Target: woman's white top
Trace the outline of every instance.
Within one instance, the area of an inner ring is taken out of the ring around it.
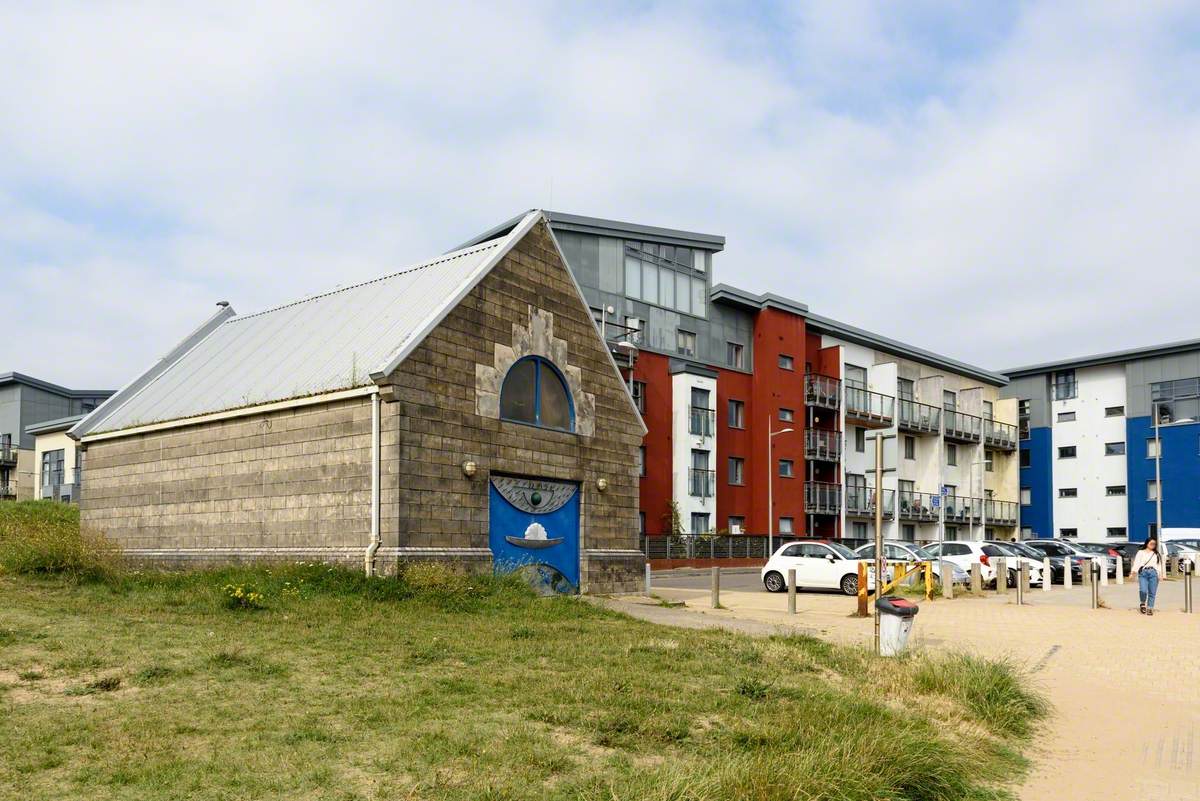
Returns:
[[[1143,548],[1137,551],[1131,565],[1131,574],[1136,575],[1141,568],[1146,567],[1154,568],[1161,576],[1164,572],[1161,553],[1157,551],[1153,551]]]

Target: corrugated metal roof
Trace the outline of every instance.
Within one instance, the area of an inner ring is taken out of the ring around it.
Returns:
[[[357,387],[372,383],[371,375],[402,357],[445,315],[451,302],[455,303],[512,244],[511,236],[455,252],[371,281],[329,292],[257,313],[233,317],[220,324],[129,398],[80,433],[99,433]]]

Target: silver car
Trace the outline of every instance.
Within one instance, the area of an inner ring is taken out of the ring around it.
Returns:
[[[884,556],[889,563],[900,562],[918,562],[927,561],[932,562],[932,570],[937,580],[941,583],[941,559],[915,543],[901,540],[884,540]],[[952,582],[958,584],[968,584],[970,579],[969,574],[956,565],[950,563],[953,571]],[[857,548],[855,552],[862,558],[871,559],[875,557],[875,544],[868,543]]]

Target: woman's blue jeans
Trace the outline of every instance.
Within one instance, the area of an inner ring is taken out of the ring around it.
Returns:
[[[1159,580],[1158,572],[1152,568],[1143,568],[1139,573],[1139,596],[1141,604],[1146,605],[1150,610],[1154,608],[1155,601]]]

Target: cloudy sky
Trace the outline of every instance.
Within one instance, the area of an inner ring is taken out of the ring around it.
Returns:
[[[1185,2],[850,2],[753,5],[678,3],[483,4],[219,3],[21,3],[0,1],[0,285],[3,297],[0,373],[11,368],[74,386],[122,385],[227,299],[244,312],[388,271],[439,252],[531,206],[722,234],[729,246],[716,260],[716,280],[799,298],[818,312],[994,369],[1081,353],[1200,336],[1200,9]]]

